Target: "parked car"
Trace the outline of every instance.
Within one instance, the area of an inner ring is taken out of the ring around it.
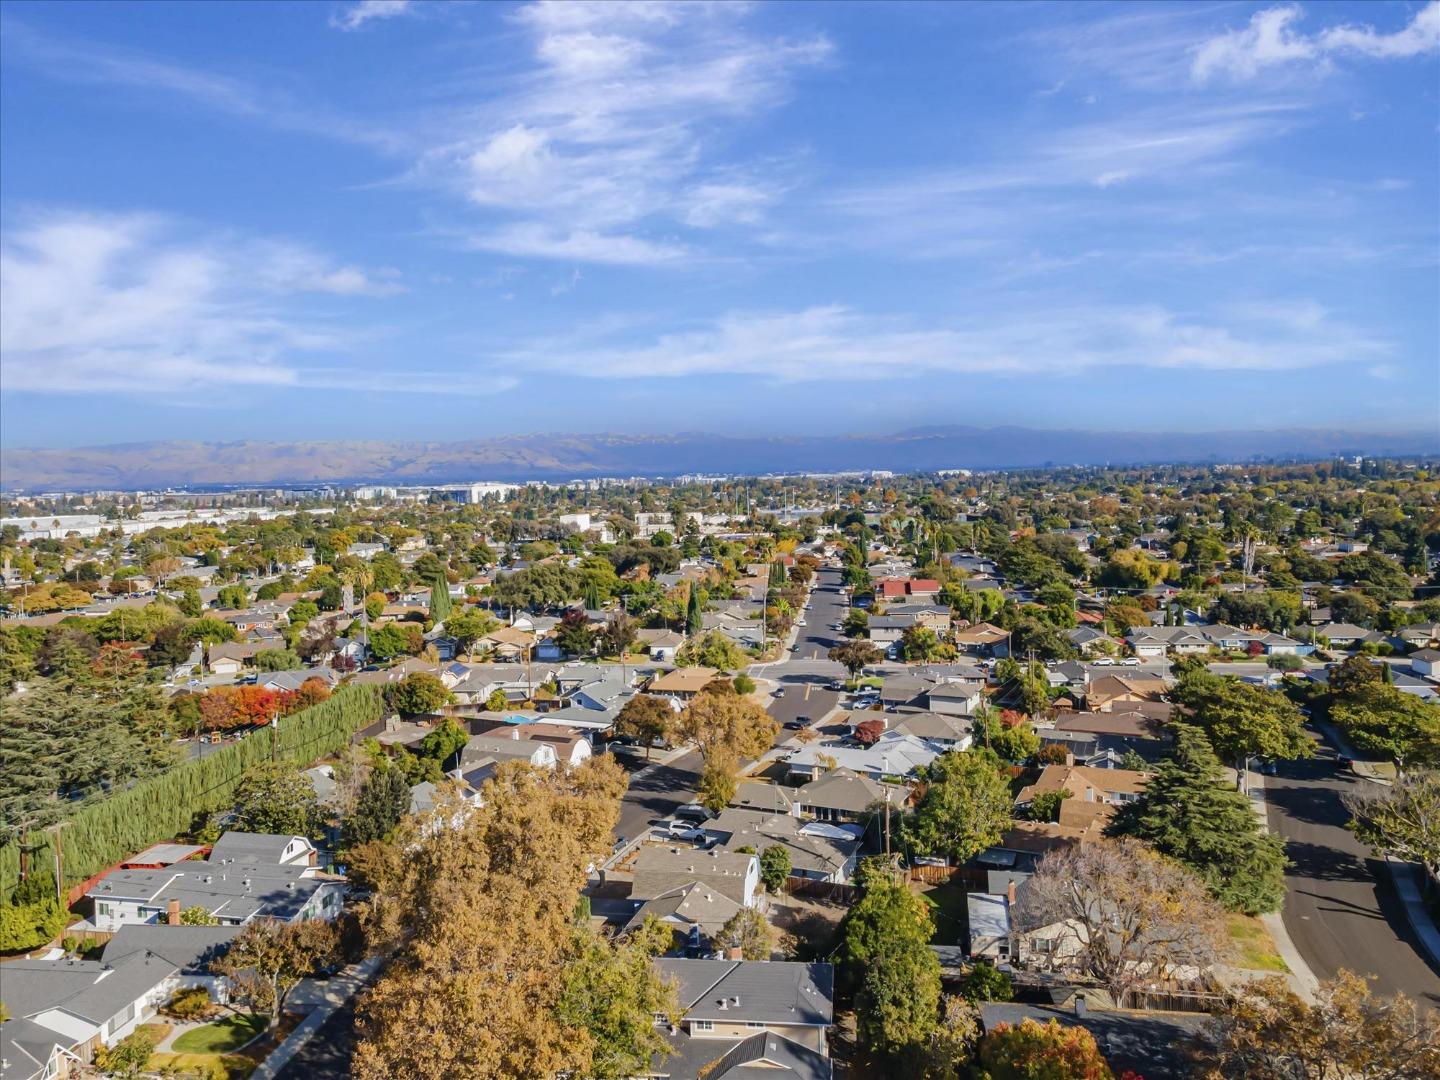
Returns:
[[[779,686],[773,693],[773,697],[777,699],[784,697],[786,690],[785,686]]]
[[[694,842],[704,841],[707,835],[704,830],[689,822],[677,820],[664,823],[664,829],[669,836]]]
[[[702,822],[710,820],[714,815],[703,805],[696,801],[684,805],[676,809],[674,816],[679,819]]]
[[[1115,659],[1108,657],[1099,657],[1092,661],[1093,666],[1113,666],[1115,663]]]
[[[1138,657],[1131,656],[1125,658],[1120,661],[1120,664],[1124,666],[1141,666],[1142,660]]]

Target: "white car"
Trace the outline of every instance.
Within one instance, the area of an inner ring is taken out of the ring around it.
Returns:
[[[805,618],[801,618],[796,621],[796,626],[803,627],[807,625]]]
[[[678,820],[665,823],[665,830],[670,837],[696,842],[706,840],[706,832],[692,824]]]
[[[1108,657],[1100,657],[1092,661],[1092,666],[1113,666],[1115,663],[1115,659]]]
[[[1140,658],[1131,656],[1133,657],[1127,657],[1121,660],[1120,664],[1124,666],[1139,666],[1143,663]]]

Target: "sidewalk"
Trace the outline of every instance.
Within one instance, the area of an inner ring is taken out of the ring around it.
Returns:
[[[375,974],[380,965],[380,957],[371,957],[326,980],[305,980],[292,992],[290,1006],[309,1006],[311,1011],[280,1045],[275,1048],[251,1074],[251,1080],[272,1080],[291,1060],[331,1015],[359,992]]]

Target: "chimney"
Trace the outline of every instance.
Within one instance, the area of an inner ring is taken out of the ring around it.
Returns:
[[[181,925],[181,913],[180,902],[178,898],[172,898],[168,900],[167,907],[166,924],[173,926]]]
[[[726,949],[725,960],[736,961],[743,960],[743,948],[739,946],[731,946]]]
[[[1007,909],[1015,906],[1017,899],[1017,893],[1016,884],[1013,878],[1007,884]]]

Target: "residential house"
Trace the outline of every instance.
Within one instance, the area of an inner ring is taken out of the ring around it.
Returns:
[[[654,678],[649,685],[646,692],[653,695],[668,697],[684,702],[688,701],[701,691],[721,673],[717,669],[701,666],[674,669]]]
[[[933,579],[915,579],[881,578],[874,583],[875,594],[878,600],[885,602],[897,601],[899,602],[912,601],[920,603],[933,602],[940,594],[940,583]]]
[[[834,973],[829,963],[658,958],[653,963],[661,978],[676,985],[682,1020],[668,1035],[675,1054],[651,1065],[650,1075],[676,1080],[747,1080],[761,1076],[778,1080],[828,1080],[832,1075],[826,1032],[833,1023]]]
[[[1440,679],[1440,650],[1427,648],[1415,651],[1408,656],[1407,660],[1411,669],[1416,675],[1430,679]]]
[[[676,631],[665,629],[643,629],[636,632],[636,639],[653,661],[664,663],[672,663],[675,659],[676,654],[685,642],[685,637]]]
[[[958,650],[974,655],[1002,657],[1008,654],[1009,632],[987,622],[956,629],[951,636]]]
[[[952,620],[951,611],[947,606],[928,603],[887,604],[885,611],[886,616],[904,617],[942,637],[949,632]]]
[[[925,706],[929,711],[956,717],[971,717],[984,699],[980,688],[967,683],[944,683],[932,687],[925,693]]]
[[[548,744],[554,747],[557,763],[564,768],[576,768],[593,755],[590,739],[576,728],[548,722],[534,722],[519,729],[529,741]]]
[[[773,814],[793,814],[797,812],[797,794],[795,790],[782,785],[754,780],[743,780],[737,786],[735,794],[730,801],[730,805],[741,809],[758,810]]]
[[[711,887],[708,882],[693,881],[677,886],[658,896],[639,902],[631,918],[620,930],[624,935],[640,928],[648,918],[654,917],[670,928],[687,955],[699,954],[716,938],[727,922],[743,909],[743,905]]]
[[[878,805],[888,802],[896,808],[903,807],[909,796],[909,788],[885,783],[843,767],[827,772],[794,792],[795,809],[801,815],[825,822],[853,822],[868,823],[874,816]]]
[[[476,788],[491,774],[499,763],[510,761],[522,761],[539,768],[554,770],[558,761],[557,746],[551,743],[533,740],[521,735],[526,725],[514,725],[484,734],[472,736],[461,751],[460,770],[466,781]]]
[[[887,730],[899,734],[912,736],[926,741],[945,750],[969,750],[973,740],[971,719],[967,716],[939,711],[906,710],[899,713],[887,713],[882,716],[888,721]],[[851,718],[863,718],[865,713],[855,713]]]
[[[909,616],[898,616],[888,614],[871,616],[867,625],[869,639],[876,648],[886,651],[892,650],[898,646],[906,630],[915,625],[915,620]]]
[[[112,870],[84,893],[94,906],[90,928],[111,932],[130,924],[178,923],[181,911],[193,907],[201,907],[222,925],[240,925],[261,917],[289,923],[318,918],[330,919],[339,914],[346,889],[344,880],[322,877],[309,864],[284,864],[217,857],[214,849],[208,861],[189,861],[159,870]]]
[[[537,638],[535,634],[515,626],[502,626],[483,636],[478,643],[478,649],[489,652],[498,659],[505,660],[523,659],[535,646]]]
[[[871,747],[852,747],[831,743],[809,745],[794,754],[787,762],[791,776],[807,780],[815,779],[831,769],[843,767],[878,780],[886,776],[912,777],[920,766],[927,766],[943,752],[940,748],[912,736],[887,732]]]
[[[330,668],[319,667],[264,673],[257,676],[256,684],[262,688],[280,692],[292,692],[297,690],[308,681],[318,681],[332,690],[340,683],[342,675]]]
[[[255,655],[268,647],[265,643],[251,642],[229,642],[210,645],[207,664],[209,670],[213,675],[238,676],[245,668],[253,663]]]
[[[1378,642],[1385,639],[1383,634],[1354,624],[1331,622],[1326,622],[1312,628],[1315,638],[1322,639],[1334,648],[1345,649],[1357,648],[1368,641]]]
[[[313,868],[317,862],[317,851],[307,838],[299,835],[250,833],[230,830],[220,836],[211,848],[208,859],[214,863],[303,867]]]
[[[64,957],[14,960],[4,965],[4,1002],[9,1016],[0,1027],[0,1075],[7,1080],[45,1080],[65,1076],[90,1061],[97,1048],[113,1046],[151,1018],[176,991],[194,986],[205,988],[216,1001],[225,1001],[229,984],[209,973],[208,966],[239,932],[236,927],[125,927],[119,930],[94,961]]]
[[[844,883],[853,875],[864,831],[864,826],[808,821],[794,816],[728,807],[716,818],[703,824],[707,835],[715,838],[719,847],[731,852],[746,846],[759,853],[777,844],[789,852],[791,864],[790,876],[810,880]]]
[[[1119,643],[1109,635],[1094,626],[1079,626],[1064,632],[1064,636],[1083,656],[1103,655],[1117,650]]]
[[[1041,794],[1064,792],[1069,794],[1062,804],[1062,812],[1069,803],[1090,803],[1113,807],[1136,801],[1143,792],[1150,777],[1150,773],[1116,768],[1092,768],[1084,766],[1058,765],[1046,765],[1036,782],[1021,789],[1016,798],[1017,806],[1028,806]]]
[[[1143,675],[1107,675],[1091,680],[1086,690],[1085,701],[1089,709],[1097,711],[1118,711],[1124,706],[1141,703],[1162,701],[1168,685],[1162,677]]]
[[[754,855],[714,849],[707,851],[692,847],[645,845],[640,848],[633,866],[632,899],[645,901],[666,895],[677,889],[698,882],[742,906],[753,907],[758,905],[759,871],[758,858]]]

